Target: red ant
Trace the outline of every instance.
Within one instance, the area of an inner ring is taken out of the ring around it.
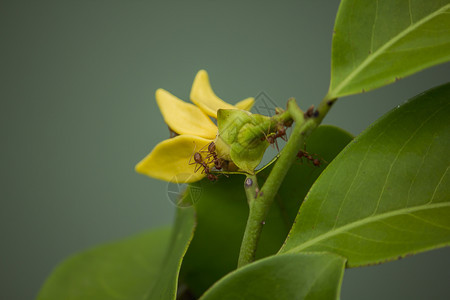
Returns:
[[[261,138],[261,140],[262,140],[266,139],[271,145],[275,144],[276,147],[279,152],[278,141],[277,143],[277,138],[281,138],[285,141],[287,141],[286,128],[284,125],[278,124],[276,133],[272,133],[268,135]]]
[[[190,159],[188,164],[191,165],[195,164],[196,165],[194,171],[195,172],[197,172],[203,165],[203,168],[209,168],[206,163],[205,163],[201,154],[199,153],[201,152],[195,152],[193,156],[194,160],[194,162],[191,162],[192,156]]]
[[[306,119],[312,117],[314,114],[314,109],[315,109],[314,105],[311,105],[304,114],[304,118]]]
[[[315,158],[307,152],[302,150],[300,150],[297,154],[296,156],[300,159],[302,159],[302,157],[304,157],[313,163],[314,166],[318,167],[320,166],[322,162],[317,158]]]
[[[208,151],[209,153],[206,158],[207,160],[211,158],[212,156],[214,163],[215,167],[217,170],[221,170],[223,165],[223,161],[217,155],[215,151],[216,151],[216,147],[214,142],[211,142],[208,146]]]
[[[222,168],[222,162],[220,158],[218,158],[216,153],[215,152],[215,146],[214,142],[211,142],[208,146],[208,150],[209,154],[205,157],[205,161],[203,158],[201,154],[201,152],[206,152],[201,150],[199,152],[195,152],[193,156],[194,160],[194,162],[191,161],[192,157],[189,161],[189,165],[195,164],[199,166],[196,166],[194,172],[198,172],[199,168],[203,167],[202,174],[206,174],[208,179],[212,181],[218,180],[218,176],[215,175],[211,173],[211,168],[207,165],[211,162],[208,160],[212,157],[213,157],[215,166],[218,170]]]
[[[205,162],[200,152],[195,152],[193,156],[194,158],[194,162],[190,162],[192,161],[190,159],[189,165],[195,164],[199,166],[196,166],[194,172],[197,172],[201,166],[202,168],[203,166],[202,174],[206,174],[208,179],[211,181],[212,181],[218,180],[218,177],[210,172],[211,171],[209,167]]]

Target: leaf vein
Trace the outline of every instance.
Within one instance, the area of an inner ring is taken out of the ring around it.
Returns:
[[[444,229],[450,231],[450,227],[447,227],[443,225],[439,224],[436,223],[428,220],[424,218],[423,218],[411,213],[408,214],[408,215],[421,221],[428,224],[432,225],[432,226]]]
[[[327,191],[321,203],[317,213],[316,216],[314,223],[313,228],[316,228],[317,224],[322,208],[324,204],[328,199],[329,192],[334,179],[336,174],[338,173],[336,169],[330,180],[330,182],[328,186]]]
[[[437,16],[443,13],[450,8],[450,4],[447,4],[413,24],[407,27],[401,31],[395,36],[388,41],[365,59],[364,59],[360,65],[347,75],[347,77],[333,90],[329,93],[334,99],[338,93],[356,76],[387,49],[393,45],[414,30],[423,24],[427,22]]]
[[[343,199],[340,204],[337,214],[335,218],[335,220],[332,230],[336,227],[342,208],[343,207],[349,193],[356,179],[357,178],[362,165],[365,161],[367,157],[367,156],[371,149],[377,142],[380,137],[386,133],[386,132],[394,122],[396,120],[392,120],[386,127],[383,131],[381,131],[378,135],[372,142],[366,150],[366,152],[363,158],[360,162],[356,173],[352,180],[352,182],[347,190],[347,191]]]
[[[443,174],[440,179],[436,187],[433,192],[432,196],[429,202],[430,203],[432,203],[434,199],[436,192],[440,186],[443,180],[443,179],[446,175],[450,166],[448,166]]]
[[[424,126],[426,124],[439,112],[445,107],[443,106],[433,112],[433,114],[429,115],[415,130],[411,135],[403,144],[397,153],[396,156],[390,165],[387,175],[380,194],[378,199],[376,207],[372,215],[374,215],[378,212],[379,205],[384,194],[387,183],[392,171],[394,165],[397,161],[400,155],[400,154],[408,144]]]
[[[422,169],[423,166],[429,153],[429,149],[430,150],[433,143],[434,142],[431,142],[428,147],[426,152],[423,156],[423,157],[422,161],[420,165],[417,169],[417,171],[411,182],[408,192],[406,202],[406,207],[410,206],[409,205],[410,197],[411,199],[410,195],[412,188],[413,187],[418,176],[418,175]]]
[[[414,22],[413,21],[413,19],[411,5],[411,0],[408,0],[408,6],[409,12],[410,22],[411,26]]]
[[[375,14],[373,25],[372,27],[371,38],[370,53],[374,52],[373,51],[374,37],[375,33],[375,29],[378,16],[378,7],[379,3],[378,0],[376,1]]]
[[[450,207],[450,202],[443,202],[441,203],[435,203],[420,205],[413,207],[409,207],[383,213],[373,216],[367,217],[369,218],[360,219],[342,226],[337,229],[331,230],[323,234],[316,236],[316,237],[306,241],[303,243],[286,251],[287,253],[292,252],[298,252],[325,239],[336,235],[360,226],[366,225],[366,224],[391,217],[394,217],[398,215],[407,214],[415,211],[432,209],[444,207]]]
[[[398,242],[382,240],[377,239],[373,239],[360,235],[350,232],[345,232],[343,233],[352,236],[353,236],[356,238],[368,241],[370,242],[388,244],[416,244],[416,241],[409,241],[411,242],[403,241],[398,241]]]
[[[385,221],[381,220],[379,222],[398,231],[401,231],[410,233],[414,233],[414,234],[418,232],[415,231],[405,229],[407,228],[403,228],[401,227],[395,226]]]

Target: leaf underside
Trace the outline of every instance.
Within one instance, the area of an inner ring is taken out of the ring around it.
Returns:
[[[378,263],[450,244],[450,175],[448,171],[450,164],[450,124],[447,119],[450,114],[450,84],[446,84],[418,96],[380,119],[353,141],[330,165],[313,186],[301,209],[285,245],[280,252],[327,251],[339,254],[348,259],[348,266],[352,267]]]
[[[373,1],[343,0],[340,5],[336,20],[332,44],[332,59],[330,88],[327,97],[330,99],[371,90],[388,84],[426,68],[450,60],[450,0],[379,0]]]

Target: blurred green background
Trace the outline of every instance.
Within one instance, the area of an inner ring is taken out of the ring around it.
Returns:
[[[1,195],[0,300],[33,299],[54,266],[69,255],[91,246],[123,237],[150,228],[171,223],[174,207],[166,197],[167,184],[134,173],[134,165],[169,134],[154,100],[154,91],[161,86],[186,101],[196,72],[204,67],[209,72],[213,87],[219,96],[232,103],[263,91],[282,107],[289,96],[294,96],[304,108],[318,103],[328,90],[331,40],[334,18],[340,1],[164,1],[116,0],[39,1],[1,0],[0,5],[0,79]],[[345,275],[341,299],[448,299],[450,295],[450,249],[446,248],[380,266],[348,270]],[[449,64],[430,69],[373,92],[341,99],[326,118],[325,123],[338,125],[354,134],[358,134],[381,115],[414,95],[450,80]]]

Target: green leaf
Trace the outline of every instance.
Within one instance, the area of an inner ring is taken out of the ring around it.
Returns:
[[[195,227],[195,213],[193,207],[185,207],[177,209],[177,214],[169,246],[165,258],[162,263],[158,276],[153,282],[154,282],[149,294],[146,299],[150,300],[155,299],[176,299],[179,273],[182,261],[192,239]],[[191,190],[189,188],[184,195],[184,200],[190,197]]]
[[[280,252],[323,251],[334,252],[347,258],[349,267],[378,263],[450,244],[450,178],[448,171],[450,164],[450,124],[448,120],[450,113],[450,84],[446,84],[418,96],[380,119],[353,141],[330,165],[313,186],[301,209],[285,245]]]
[[[309,136],[305,144],[305,150],[315,158],[319,159],[322,164],[318,167],[314,166],[312,162],[305,158],[300,159],[295,163],[291,167],[286,176],[276,196],[276,204],[287,219],[286,225],[288,231],[298,213],[298,210],[303,199],[304,199],[310,188],[322,172],[328,165],[344,148],[354,138],[351,134],[337,127],[328,125],[321,125]],[[261,179],[261,185],[270,173],[273,165],[257,174]]]
[[[176,299],[178,275],[182,259],[192,238],[195,225],[194,214],[194,208],[179,208],[171,236],[169,229],[163,229],[142,234],[125,240],[102,246],[80,253],[68,259],[55,269],[44,285],[37,299],[42,300],[57,300],[64,299],[79,300],[125,299],[129,300],[138,299]]]
[[[275,299],[281,300],[302,299],[338,299],[339,297],[345,262],[344,258],[334,255],[326,253],[304,253],[300,254],[286,254],[274,256],[255,262],[229,274],[219,281],[201,297],[201,300],[216,300],[214,299],[227,300],[245,299],[247,300],[256,299],[261,300],[266,299],[270,300]]]
[[[392,83],[400,78],[414,73],[431,66],[448,61],[450,57],[450,0],[380,0],[374,1],[342,0],[336,19],[332,47],[331,82],[327,98],[330,99],[371,90]]]
[[[248,215],[248,205],[244,190],[244,176],[234,175],[229,177],[221,176],[217,182],[212,183],[206,180],[199,182],[195,186],[201,191],[195,205],[198,221],[198,225],[192,242],[182,264],[182,281],[186,283],[195,295],[199,296],[216,281],[236,268],[238,259],[240,246]],[[260,258],[276,253],[284,241],[297,213],[301,202],[312,184],[326,165],[325,161],[320,168],[315,167],[308,161],[299,161],[293,165],[280,189],[279,193],[266,221],[256,255]],[[348,133],[336,127],[330,126],[321,126],[310,136],[307,142],[308,151],[319,156],[329,162],[339,153],[352,138]],[[261,185],[270,170],[266,169],[258,175]]]
[[[166,248],[169,242],[170,229],[153,230],[124,240],[94,248],[71,257],[58,266],[44,284],[37,298],[39,300],[53,300],[70,299],[74,300],[131,299],[142,300],[148,294],[151,283],[157,280],[161,261],[165,254]]]

